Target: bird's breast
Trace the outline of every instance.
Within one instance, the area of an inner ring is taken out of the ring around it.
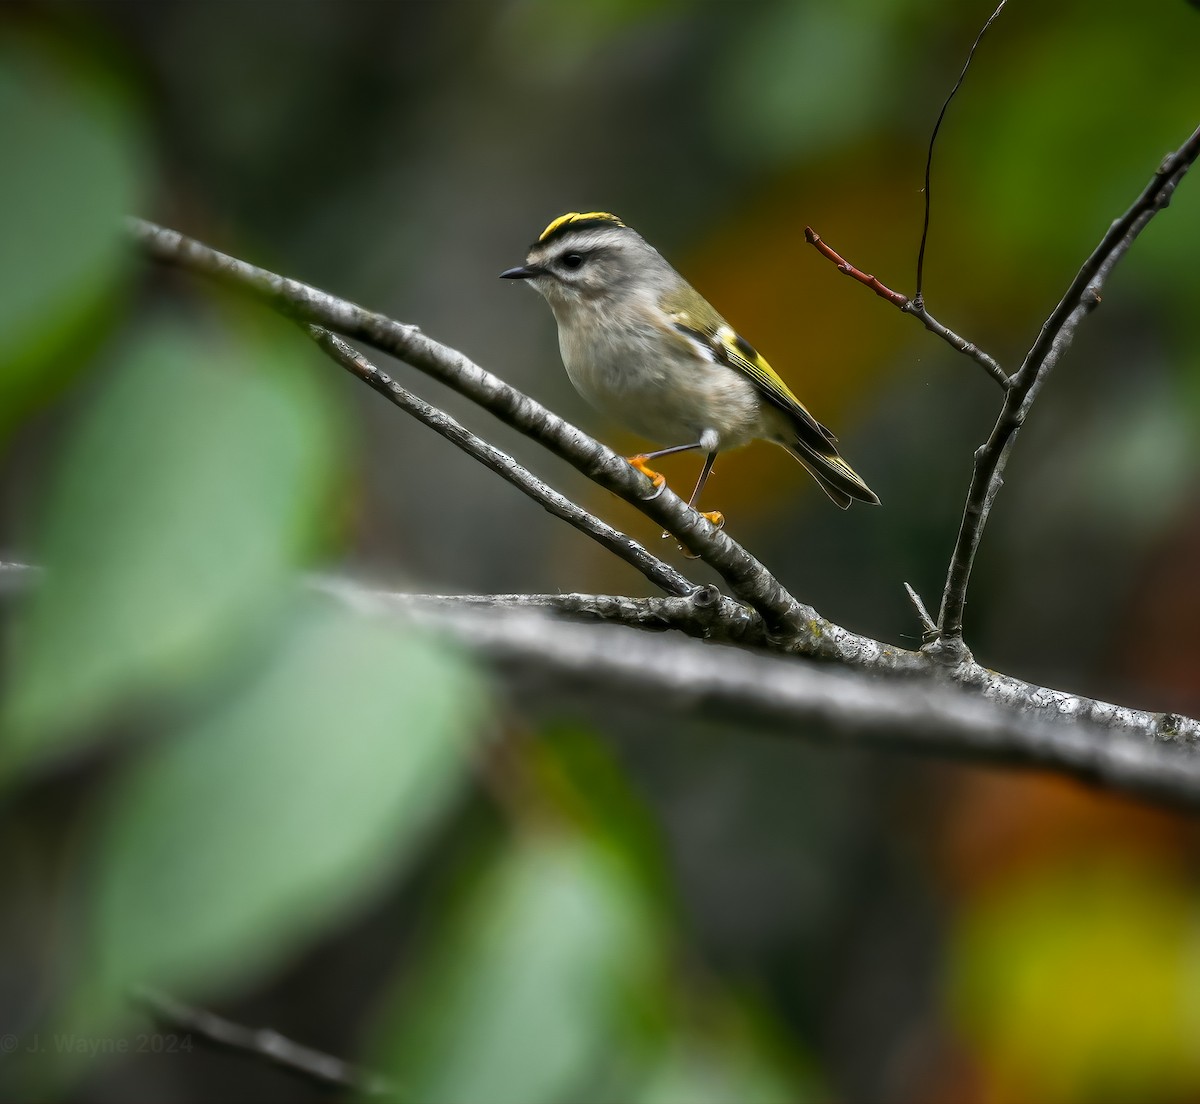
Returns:
[[[704,359],[683,342],[645,322],[625,324],[600,316],[574,319],[572,325],[560,325],[560,347],[564,365],[573,385],[592,405],[619,422],[659,444],[670,445],[695,442],[706,429],[716,429],[723,448],[736,447],[761,434],[762,404],[754,385],[731,368]]]

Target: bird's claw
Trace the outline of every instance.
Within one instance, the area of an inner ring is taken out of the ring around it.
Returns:
[[[648,466],[647,461],[648,457],[642,454],[624,458],[630,465],[641,474],[649,478],[655,489],[654,493],[645,500],[652,501],[661,494],[666,485],[665,477]]]

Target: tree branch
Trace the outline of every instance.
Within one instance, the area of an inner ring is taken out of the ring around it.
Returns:
[[[136,218],[127,220],[130,233],[150,257],[208,276],[255,295],[287,316],[318,324],[382,350],[423,371],[473,401],[571,464],[598,484],[635,506],[694,552],[725,579],[736,596],[758,611],[773,631],[808,637],[816,648],[820,643],[822,621],[811,608],[800,603],[746,550],[667,489],[658,489],[619,455],[458,352],[423,335],[417,327],[398,322],[316,288],[233,258],[172,230]]]
[[[1010,386],[1009,377],[997,361],[973,343],[966,340],[935,319],[923,305],[918,306],[916,301],[886,286],[874,276],[866,273],[857,268],[829,246],[811,227],[805,227],[805,240],[814,246],[820,254],[832,262],[839,271],[867,287],[905,313],[917,318],[930,331],[960,352],[974,360],[1002,387],[1006,389]]]
[[[993,500],[1000,488],[1008,454],[1045,378],[1067,349],[1081,320],[1100,303],[1100,291],[1109,273],[1154,215],[1168,204],[1177,185],[1200,153],[1200,127],[1178,150],[1163,161],[1155,175],[1128,211],[1110,227],[1042,328],[1020,369],[1013,377],[997,421],[987,442],[975,453],[974,467],[960,528],[948,570],[939,619],[939,639],[927,647],[955,662],[969,656],[963,641],[963,615],[971,570]]]
[[[640,544],[607,524],[551,488],[508,455],[470,432],[455,419],[422,400],[397,383],[361,354],[320,326],[309,326],[308,331],[319,347],[360,380],[520,490],[554,516],[561,518],[637,569],[649,580],[666,593],[677,596],[689,595],[697,587],[681,573],[653,555]]]
[[[633,598],[602,595],[429,595],[379,591],[337,576],[312,577],[312,587],[364,615],[405,617],[449,634],[521,678],[551,692],[600,691],[610,701],[641,694],[654,706],[707,717],[726,716],[748,727],[769,727],[823,742],[844,734],[873,747],[1046,768],[1119,789],[1200,807],[1200,720],[1135,709],[1042,687],[967,662],[948,668],[919,653],[905,651],[841,630],[848,668],[806,661],[796,640],[780,644],[769,636],[759,616],[745,609],[740,629],[735,631],[716,600],[717,588],[703,585],[686,597]],[[0,596],[14,595],[46,579],[40,568],[0,561]],[[666,628],[708,639],[710,643],[659,634]],[[828,730],[809,731],[814,720]]]
[[[657,632],[674,629],[692,637],[755,645],[766,645],[767,640],[761,619],[742,606],[740,622],[733,622],[719,606],[724,595],[713,585],[697,587],[692,594],[681,597],[635,597],[575,593],[559,594],[452,594],[444,595],[367,591],[355,584],[333,576],[313,578],[315,588],[354,605],[365,603],[368,609],[377,601],[384,601],[393,610],[493,610],[502,611],[520,609],[541,611],[556,617],[587,622],[600,622]]]
[[[971,683],[980,695],[931,679],[880,679],[868,673],[678,637],[650,637],[621,625],[573,625],[549,615],[551,607],[571,615],[608,600],[594,596],[494,596],[458,598],[380,593],[341,579],[324,579],[319,588],[366,614],[405,617],[451,636],[543,694],[601,694],[606,702],[638,700],[656,708],[707,719],[723,719],[821,743],[853,742],[876,749],[932,754],[985,763],[1050,769],[1092,783],[1200,810],[1200,722],[1184,717],[1143,712],[1049,690],[975,667]],[[624,607],[642,628],[642,616]],[[654,599],[659,605],[687,600]]]
[[[156,1022],[179,1032],[196,1036],[218,1048],[246,1054],[279,1067],[326,1088],[347,1089],[362,1095],[395,1098],[394,1088],[386,1079],[356,1067],[340,1059],[301,1045],[268,1028],[249,1028],[179,1001],[172,997],[148,988],[140,988],[132,994],[133,1001],[147,1011]]]

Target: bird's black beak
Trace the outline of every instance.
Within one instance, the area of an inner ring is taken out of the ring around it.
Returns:
[[[500,278],[507,279],[528,279],[541,274],[542,269],[535,265],[526,265],[512,268],[505,271],[500,274]]]

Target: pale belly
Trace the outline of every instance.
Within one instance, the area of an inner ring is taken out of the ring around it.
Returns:
[[[594,407],[618,422],[664,447],[697,442],[706,430],[717,432],[722,449],[736,448],[758,437],[775,438],[775,424],[753,384],[729,367],[700,360],[686,348],[664,355],[655,335],[633,330],[619,332],[609,325],[586,342],[572,342],[560,329],[560,348],[568,375],[575,387]]]

